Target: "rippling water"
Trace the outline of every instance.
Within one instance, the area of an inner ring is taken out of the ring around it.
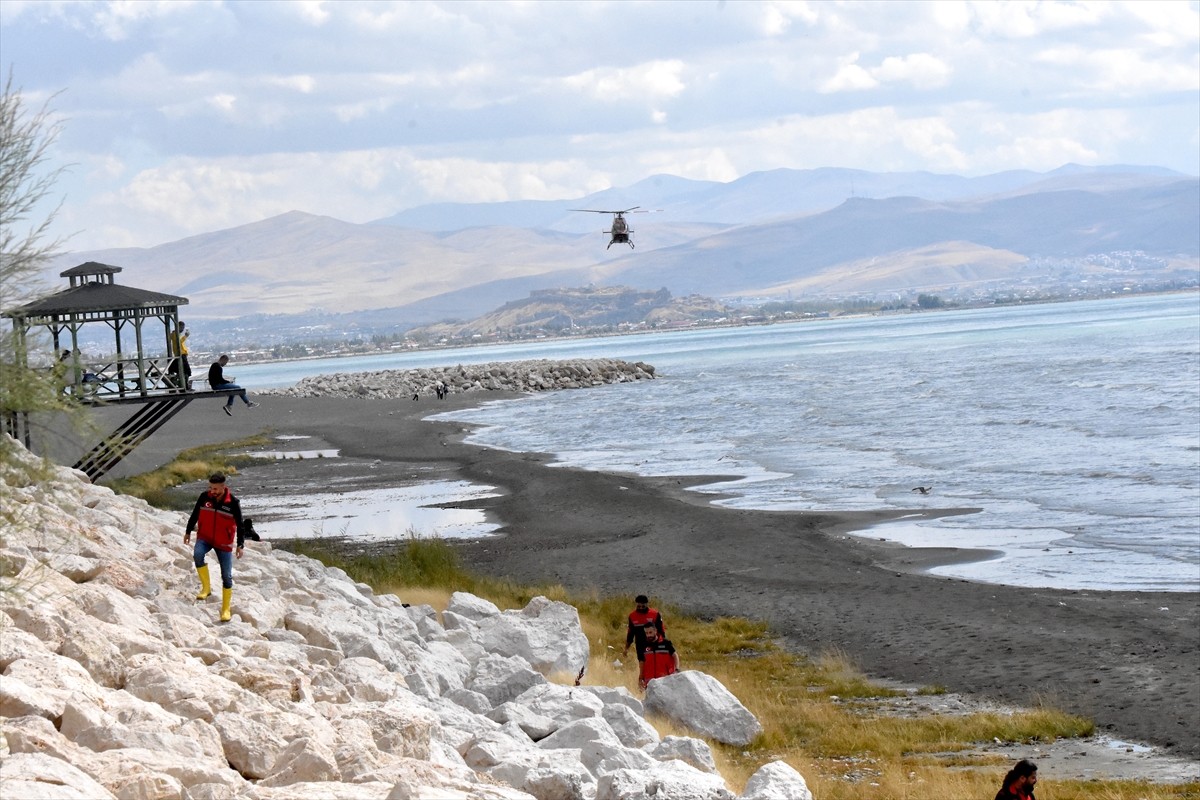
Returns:
[[[485,426],[472,441],[494,447],[554,453],[561,463],[591,469],[653,474],[738,475],[738,480],[707,488],[733,495],[721,503],[748,508],[826,510],[978,507],[981,512],[929,522],[904,521],[874,528],[870,534],[910,544],[1000,549],[1003,557],[938,570],[976,580],[1035,586],[1172,590],[1200,590],[1200,296],[1180,295],[819,321],[785,325],[561,341],[249,366],[238,372],[249,388],[288,385],[307,375],[539,358],[618,357],[654,364],[662,380],[532,396],[453,415]],[[917,485],[934,487],[927,497],[910,491]]]
[[[554,453],[563,465],[644,474],[715,474],[743,476],[706,489],[734,495],[720,503],[747,508],[828,510],[978,507],[981,512],[928,522],[905,521],[878,527],[870,535],[914,544],[1003,550],[1000,558],[939,569],[942,574],[1027,586],[1177,590],[1200,590],[1200,298],[1191,294],[855,319],[566,343],[567,353],[524,352],[510,358],[604,355],[640,359],[656,365],[662,380],[540,395],[451,415],[486,426],[472,440],[492,447]],[[910,491],[918,485],[934,487],[928,496]]]

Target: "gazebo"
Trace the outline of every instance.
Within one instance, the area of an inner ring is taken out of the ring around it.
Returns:
[[[56,370],[61,371],[63,391],[84,405],[139,404],[140,409],[75,465],[95,481],[199,395],[229,395],[225,392],[191,392],[186,380],[176,338],[179,331],[178,307],[188,303],[187,298],[120,285],[113,278],[123,268],[89,261],[59,274],[69,280],[69,287],[2,314],[12,320],[18,363],[28,364],[30,335],[36,329],[48,329],[53,343]],[[108,325],[112,335],[113,354],[100,359],[85,359],[80,352],[80,330],[98,324]],[[30,445],[29,422],[26,414],[15,414],[4,420],[5,431]]]

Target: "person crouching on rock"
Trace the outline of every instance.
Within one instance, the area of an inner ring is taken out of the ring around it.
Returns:
[[[668,640],[660,637],[657,627],[653,625],[646,625],[643,629],[646,643],[641,653],[642,657],[639,684],[640,689],[644,691],[651,680],[673,674],[679,670],[679,658],[672,643]]]
[[[226,485],[226,476],[220,472],[210,475],[208,489],[200,495],[188,521],[183,542],[189,545],[193,529],[197,531],[197,539],[193,551],[195,564],[201,585],[197,600],[206,599],[212,593],[206,557],[210,550],[216,550],[222,578],[222,600],[220,618],[223,622],[231,619],[232,571],[234,555],[239,559],[243,556],[244,526],[239,502]]]

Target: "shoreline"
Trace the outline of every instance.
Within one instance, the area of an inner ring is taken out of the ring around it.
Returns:
[[[528,584],[559,583],[572,590],[631,596],[641,592],[700,617],[739,616],[766,621],[784,645],[806,656],[841,650],[871,677],[931,685],[1013,706],[1036,707],[1040,702],[1095,720],[1098,733],[1155,744],[1171,755],[1200,761],[1200,593],[1030,589],[931,575],[924,571],[947,560],[977,560],[979,552],[938,548],[920,549],[869,539],[869,525],[895,518],[895,511],[807,512],[750,511],[711,505],[715,496],[686,491],[705,476],[649,478],[547,466],[550,456],[465,445],[463,423],[423,420],[429,415],[515,394],[456,394],[443,401],[301,399],[259,394],[260,409],[235,408],[235,417],[226,419],[215,403],[194,403],[121,465],[122,475],[154,469],[187,447],[230,440],[264,431],[313,436],[341,449],[343,456],[414,468],[431,481],[443,475],[498,487],[501,496],[469,501],[461,507],[484,509],[501,535],[474,540],[451,540],[467,569]],[[252,468],[232,481],[236,492],[270,494],[270,487],[257,485]]]

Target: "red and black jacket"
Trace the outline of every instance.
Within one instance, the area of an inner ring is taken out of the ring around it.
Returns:
[[[647,643],[640,652],[642,659],[639,685],[644,689],[650,680],[673,674],[675,670],[675,649],[670,641],[660,639],[653,643]]]
[[[198,540],[210,543],[218,550],[232,551],[235,543],[239,549],[244,545],[243,523],[239,500],[226,488],[223,497],[213,498],[207,490],[200,495],[188,521],[186,530],[189,534],[196,529]]]
[[[636,641],[636,651],[639,662],[641,661],[646,642],[644,630],[645,625],[653,625],[657,628],[660,639],[665,637],[665,628],[661,614],[655,608],[649,608],[644,612],[635,610],[629,614],[626,639],[626,648]]]

